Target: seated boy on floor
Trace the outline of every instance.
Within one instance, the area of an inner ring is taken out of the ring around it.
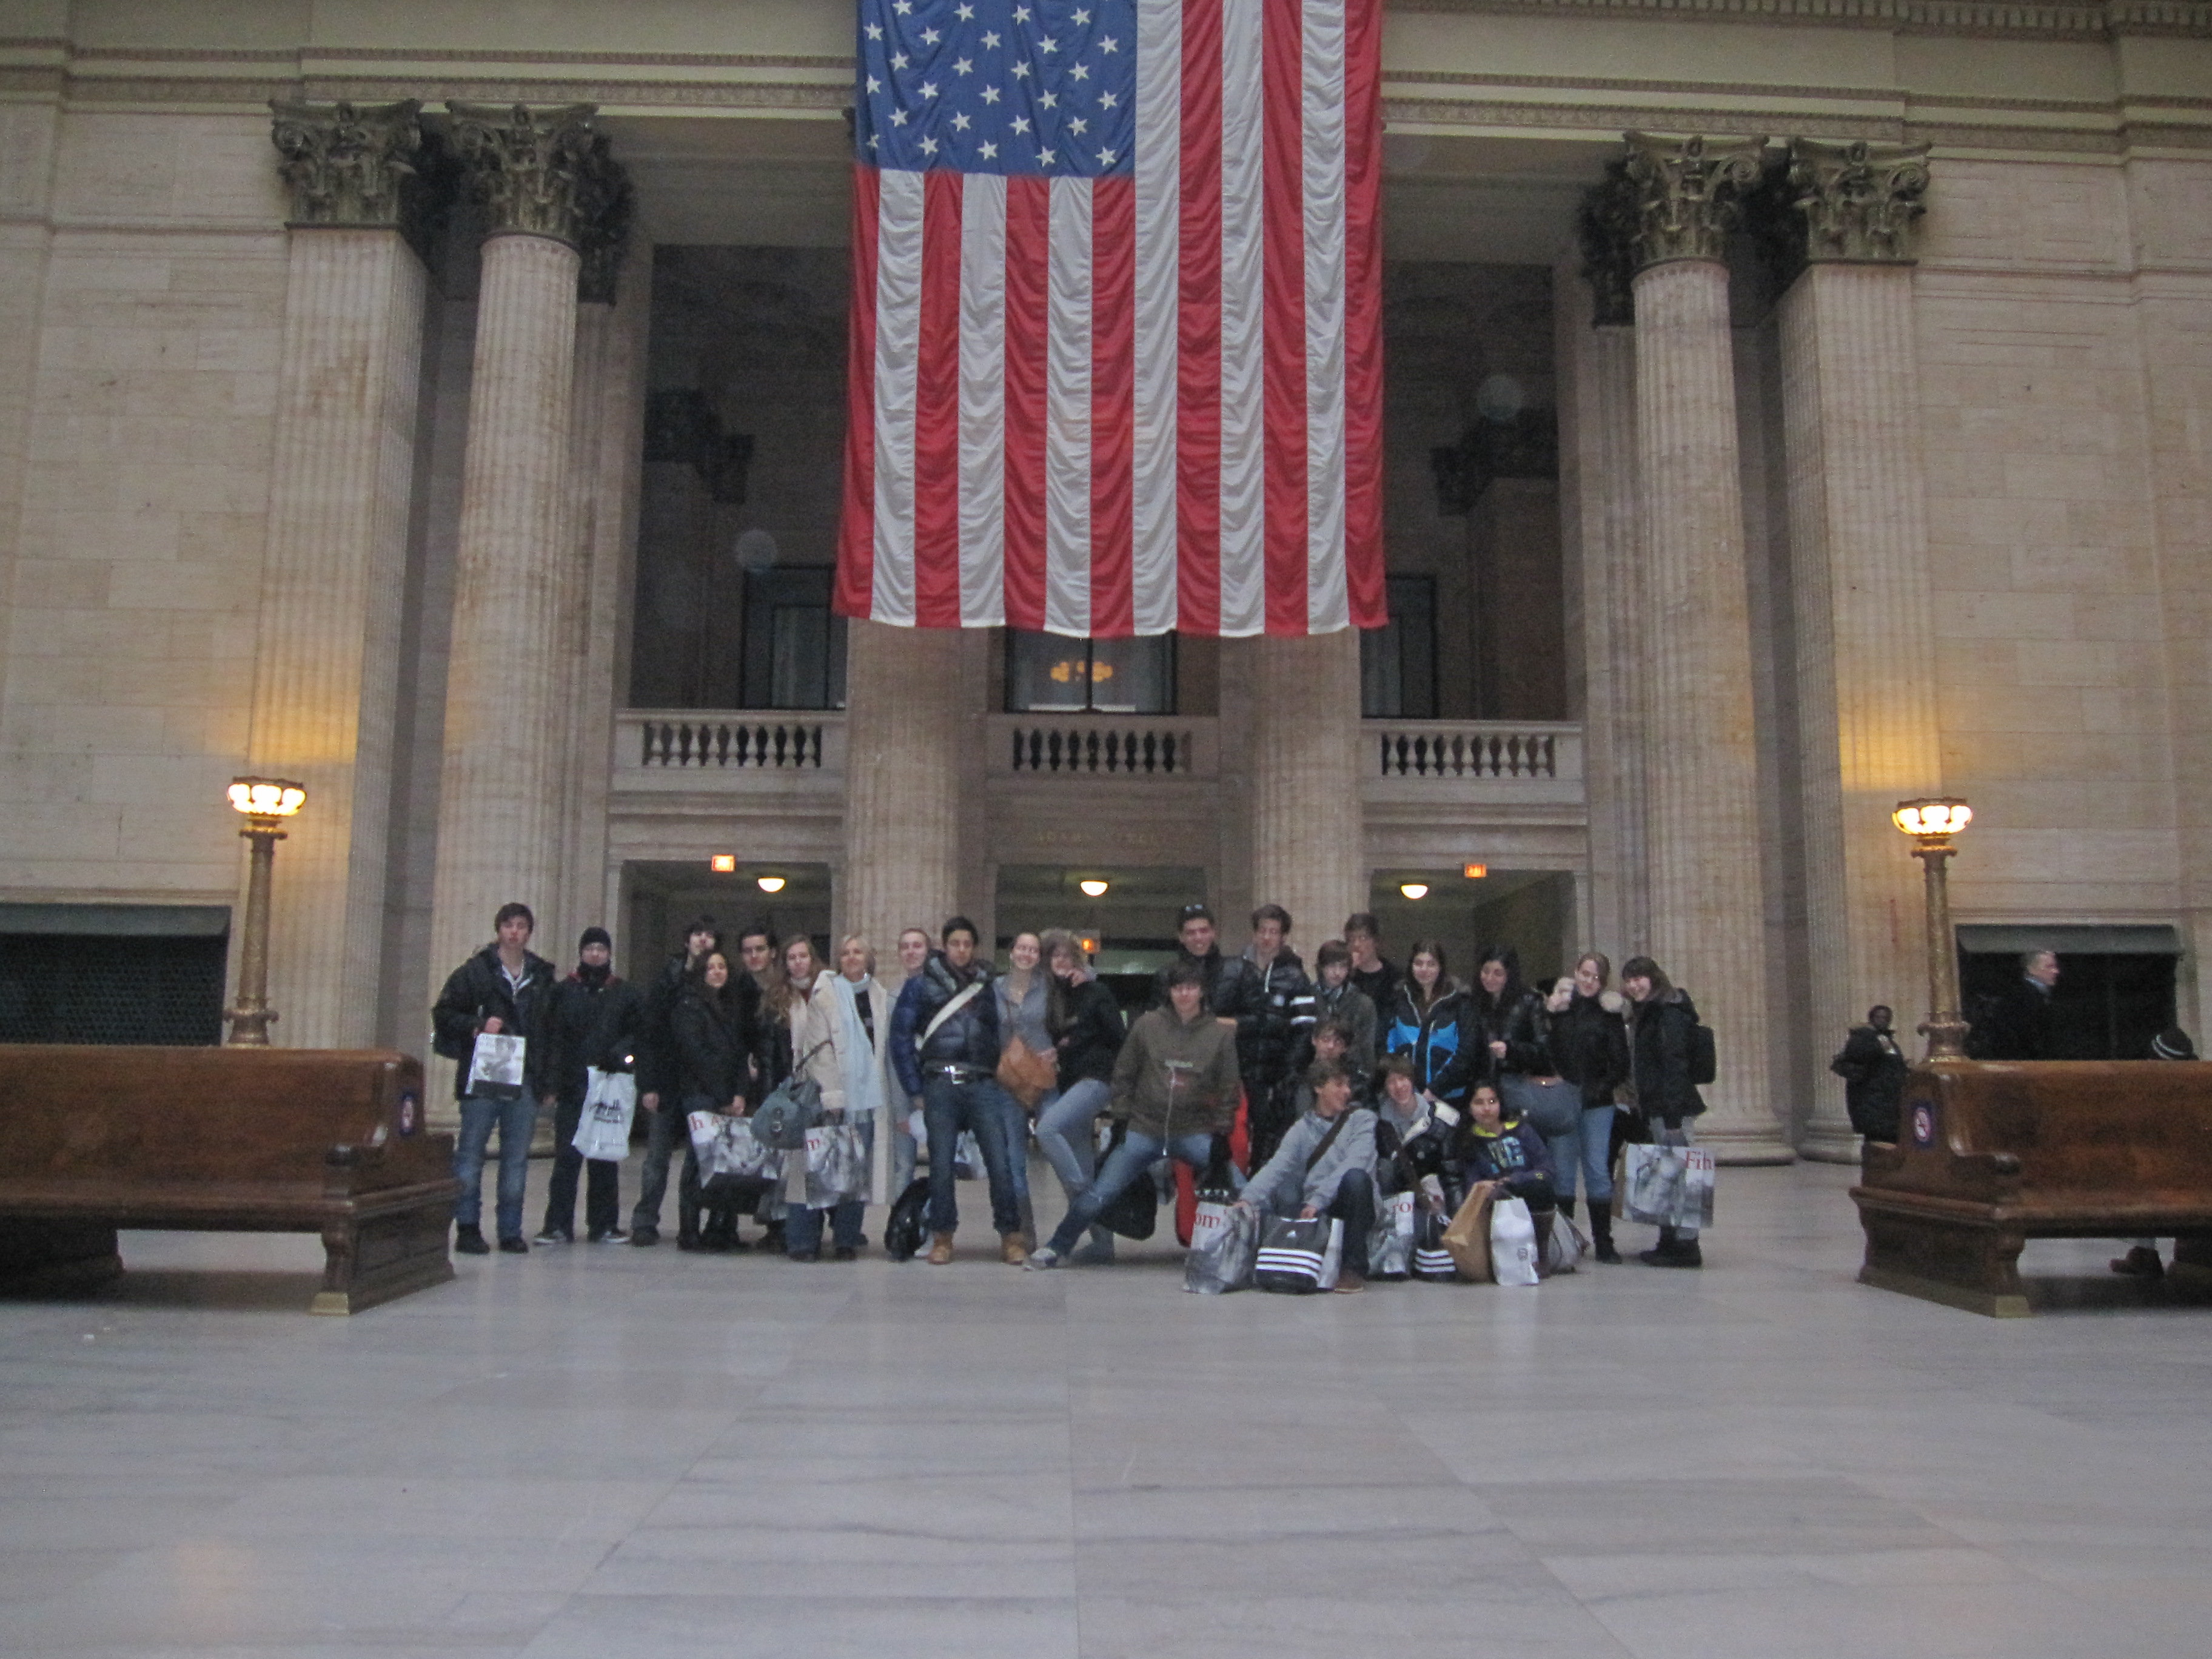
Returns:
[[[1374,1223],[1376,1202],[1375,1113],[1352,1104],[1352,1078],[1343,1060],[1316,1060],[1307,1072],[1304,1085],[1311,1093],[1311,1108],[1287,1131],[1272,1158],[1247,1182],[1238,1205],[1260,1213],[1311,1218],[1324,1216],[1343,1222],[1344,1241],[1338,1291],[1364,1289],[1368,1267],[1367,1241]]]
[[[1462,1172],[1468,1187],[1483,1181],[1501,1182],[1504,1194],[1527,1201],[1540,1245],[1547,1238],[1556,1206],[1553,1168],[1548,1149],[1541,1136],[1519,1116],[1506,1117],[1497,1086],[1486,1082],[1476,1085],[1468,1101],[1469,1120],[1458,1148]]]

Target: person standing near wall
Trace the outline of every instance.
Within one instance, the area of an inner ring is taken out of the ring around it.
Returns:
[[[1624,964],[1622,989],[1633,1006],[1630,1039],[1632,1082],[1638,1109],[1656,1145],[1672,1146],[1691,1146],[1690,1122],[1706,1109],[1693,1079],[1693,1054],[1698,1014],[1688,995],[1673,984],[1652,958],[1638,955]],[[1657,1247],[1638,1257],[1649,1266],[1700,1268],[1702,1257],[1696,1224],[1660,1228]]]
[[[631,1218],[630,1243],[647,1249],[659,1244],[659,1224],[671,1162],[679,1141],[688,1148],[689,1143],[678,1070],[672,1017],[687,984],[697,975],[707,955],[720,948],[718,926],[713,916],[702,914],[688,925],[683,946],[670,955],[645,994],[638,1080],[640,1109],[646,1114],[647,1143],[641,1175],[641,1192]],[[749,980],[738,987],[739,1004],[749,1036],[757,1012],[757,991]]]
[[[1893,1144],[1899,1133],[1901,1095],[1910,1066],[1893,1030],[1893,1011],[1886,1005],[1870,1007],[1866,1024],[1850,1029],[1844,1047],[1830,1060],[1830,1071],[1844,1080],[1847,1112],[1854,1131],[1867,1139]]]
[[[1255,1170],[1266,1163],[1297,1115],[1292,1061],[1316,1027],[1313,988],[1298,956],[1287,945],[1293,921],[1283,906],[1264,902],[1251,914],[1252,939],[1243,956],[1258,985],[1258,1009],[1239,1024],[1239,1065],[1249,1113],[1249,1163]]]
[[[432,1009],[435,1052],[457,1061],[456,1091],[462,1124],[454,1154],[454,1175],[462,1189],[455,1206],[455,1250],[464,1254],[489,1254],[480,1227],[482,1170],[494,1131],[501,1141],[495,1212],[500,1250],[526,1255],[530,1248],[522,1235],[528,1154],[539,1105],[553,1105],[545,1062],[545,1016],[556,971],[552,963],[526,950],[535,919],[528,905],[512,902],[501,907],[495,918],[495,939],[453,972]],[[525,1041],[522,1087],[512,1098],[471,1084],[471,1068],[478,1036],[518,1036]]]
[[[1595,1255],[1600,1262],[1618,1265],[1621,1261],[1612,1235],[1611,1140],[1618,1093],[1630,1080],[1631,1065],[1624,1014],[1627,1004],[1607,987],[1611,964],[1603,954],[1589,951],[1577,960],[1566,1006],[1551,1021],[1548,1041],[1557,1073],[1575,1087],[1580,1098],[1579,1172],[1588,1206]],[[1554,1170],[1561,1194],[1572,1200],[1577,1170],[1562,1167]]]
[[[1343,938],[1352,957],[1349,982],[1373,1004],[1379,1019],[1387,1022],[1396,1005],[1402,981],[1400,970],[1379,954],[1380,925],[1372,913],[1353,913],[1345,922]]]

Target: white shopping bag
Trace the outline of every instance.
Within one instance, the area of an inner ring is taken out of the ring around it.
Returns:
[[[1555,1216],[1543,1246],[1540,1272],[1543,1277],[1574,1273],[1589,1251],[1589,1243],[1568,1217],[1562,1213]]]
[[[484,1033],[476,1037],[465,1092],[471,1097],[510,1099],[520,1097],[524,1088],[526,1038],[506,1033]]]
[[[1222,1294],[1249,1288],[1252,1285],[1261,1224],[1257,1213],[1218,1200],[1201,1200],[1196,1206],[1190,1247],[1186,1260],[1185,1291],[1200,1294]]]
[[[1633,1144],[1623,1148],[1623,1182],[1618,1193],[1616,1212],[1630,1220],[1653,1225],[1702,1227],[1711,1224],[1714,1212],[1714,1164],[1711,1152],[1704,1147]]]
[[[726,1121],[719,1114],[710,1111],[697,1111],[687,1115],[687,1124],[690,1139],[695,1152],[702,1163],[708,1158],[717,1138],[721,1124]]]
[[[627,1156],[636,1095],[635,1079],[629,1073],[608,1073],[597,1068],[586,1068],[589,1085],[573,1145],[586,1160],[620,1161]]]
[[[1539,1279],[1537,1245],[1533,1219],[1525,1200],[1518,1198],[1500,1198],[1492,1202],[1490,1220],[1491,1263],[1494,1282],[1504,1286],[1535,1286]]]
[[[1416,1225],[1415,1194],[1410,1189],[1383,1197],[1377,1207],[1374,1225],[1368,1240],[1370,1277],[1388,1279],[1403,1279],[1410,1275]]]

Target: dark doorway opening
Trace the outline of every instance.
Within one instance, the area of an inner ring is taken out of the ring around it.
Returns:
[[[2148,1058],[2152,1038],[2174,1023],[2177,1006],[2178,949],[2099,948],[2164,942],[2173,932],[2168,928],[2053,929],[2047,945],[2057,951],[2061,974],[2051,1003],[2051,1060],[2137,1060]],[[2008,992],[2021,975],[2022,944],[2004,951],[1977,947],[1996,942],[1975,936],[1991,930],[1960,927],[1960,985],[1963,1009],[1970,1021]],[[2091,938],[2087,934],[2156,934],[2160,939]],[[2086,936],[2078,942],[2067,937],[2071,933]]]

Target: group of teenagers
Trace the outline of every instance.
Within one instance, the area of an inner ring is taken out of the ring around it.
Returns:
[[[830,963],[804,934],[780,941],[764,923],[740,931],[732,950],[707,915],[643,984],[615,975],[606,930],[586,928],[568,975],[528,950],[535,918],[519,902],[499,910],[494,939],[453,972],[433,1010],[436,1050],[457,1061],[456,1250],[483,1255],[481,1174],[498,1137],[497,1248],[526,1254],[523,1212],[529,1143],[540,1109],[554,1113],[556,1158],[538,1245],[573,1243],[580,1182],[590,1243],[658,1245],[670,1171],[680,1154],[676,1243],[684,1250],[775,1250],[804,1262],[858,1255],[866,1205],[914,1189],[926,1153],[927,1260],[953,1261],[962,1168],[980,1163],[1003,1261],[1036,1269],[1112,1261],[1111,1206],[1165,1158],[1189,1166],[1195,1184],[1270,1214],[1334,1217],[1346,1224],[1339,1289],[1361,1288],[1377,1201],[1404,1191],[1446,1210],[1478,1181],[1527,1200],[1540,1235],[1583,1201],[1597,1261],[1619,1263],[1610,1213],[1613,1160],[1623,1139],[1684,1146],[1704,1105],[1694,1081],[1695,1006],[1648,957],[1626,962],[1616,994],[1604,955],[1584,954],[1570,975],[1531,987],[1510,947],[1484,951],[1471,985],[1455,981],[1441,943],[1415,940],[1402,970],[1382,957],[1376,919],[1356,913],[1307,968],[1288,943],[1292,918],[1273,903],[1255,910],[1247,948],[1224,954],[1210,908],[1194,902],[1178,915],[1178,954],[1156,975],[1148,1006],[1130,1022],[1071,933],[1017,933],[999,972],[966,917],[898,935],[892,972],[865,937],[847,936]],[[815,1085],[823,1120],[856,1130],[870,1170],[866,1193],[811,1207],[803,1180],[724,1194],[702,1174],[694,1124],[743,1116],[795,1078]],[[644,1129],[641,1189],[626,1231],[620,1223],[617,1161],[585,1158],[574,1143],[582,1112],[610,1079],[625,1079]],[[526,1038],[520,1095],[476,1093],[469,1057],[477,1036],[501,1031]],[[1028,1187],[1032,1137],[1068,1200],[1060,1227],[1039,1246]],[[1695,1231],[1668,1228],[1641,1259],[1658,1267],[1700,1266]],[[755,1242],[739,1236],[748,1215],[763,1228]]]

